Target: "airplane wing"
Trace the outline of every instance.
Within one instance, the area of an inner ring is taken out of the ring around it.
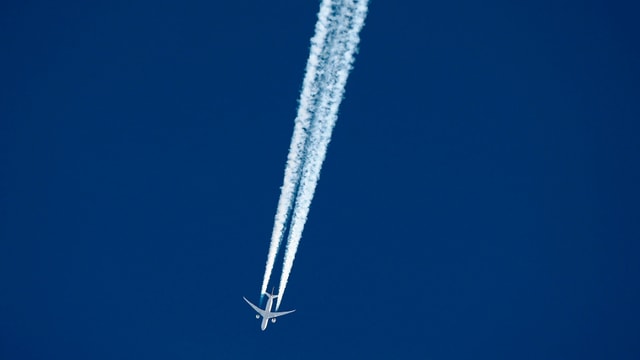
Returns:
[[[293,312],[297,310],[290,310],[292,311],[276,312],[270,312],[269,314],[270,318],[273,318],[285,315]]]
[[[242,298],[259,314],[263,317],[268,317],[267,313],[263,310],[259,308],[253,304],[248,300],[244,297]]]

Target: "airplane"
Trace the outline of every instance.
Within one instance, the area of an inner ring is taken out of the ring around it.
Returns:
[[[282,316],[291,313],[295,311],[295,310],[280,312],[272,312],[271,309],[273,304],[273,300],[279,296],[273,294],[273,288],[271,293],[264,293],[268,298],[267,303],[264,310],[259,308],[244,297],[243,298],[258,314],[256,315],[256,319],[263,318],[261,325],[261,329],[263,332],[266,328],[270,319],[272,323],[276,323],[276,317]]]

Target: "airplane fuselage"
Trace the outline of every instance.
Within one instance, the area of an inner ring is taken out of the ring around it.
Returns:
[[[267,312],[271,312],[273,303],[273,297],[268,297],[267,303],[266,304],[265,309]],[[261,324],[261,330],[263,330],[263,331],[267,328],[269,320],[269,318],[263,316],[263,318]]]

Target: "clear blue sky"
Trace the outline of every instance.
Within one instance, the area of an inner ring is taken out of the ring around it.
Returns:
[[[373,0],[308,222],[281,310],[297,309],[264,332],[241,296],[257,300],[302,79],[319,1],[77,1],[11,1],[0,7],[0,359],[182,359],[301,358],[532,359],[640,359],[640,230],[639,225],[640,86],[638,5],[622,1],[456,1],[442,2]]]

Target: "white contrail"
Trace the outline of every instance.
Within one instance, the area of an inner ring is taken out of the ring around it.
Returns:
[[[326,0],[321,5],[331,7],[332,13],[329,17],[329,29],[323,54],[319,57],[322,61],[317,64],[317,73],[321,75],[317,78],[315,104],[309,138],[307,140],[304,156],[304,161],[290,226],[282,273],[279,286],[276,309],[278,309],[283,297],[314,194],[319,178],[320,172],[337,118],[338,109],[344,93],[346,82],[354,60],[354,56],[359,40],[359,33],[366,17],[368,0],[338,0],[334,2]]]
[[[322,57],[325,52],[331,6],[331,1],[324,1],[321,6],[315,28],[315,34],[311,41],[310,55],[307,62],[295,124],[285,171],[284,179],[274,221],[274,225],[261,290],[262,295],[266,292],[280,244],[284,235],[285,226],[292,208],[295,192],[300,179],[302,162],[307,135],[310,129],[311,117],[315,110],[315,98],[318,91],[318,77],[323,75],[318,73],[318,65],[327,60]]]

